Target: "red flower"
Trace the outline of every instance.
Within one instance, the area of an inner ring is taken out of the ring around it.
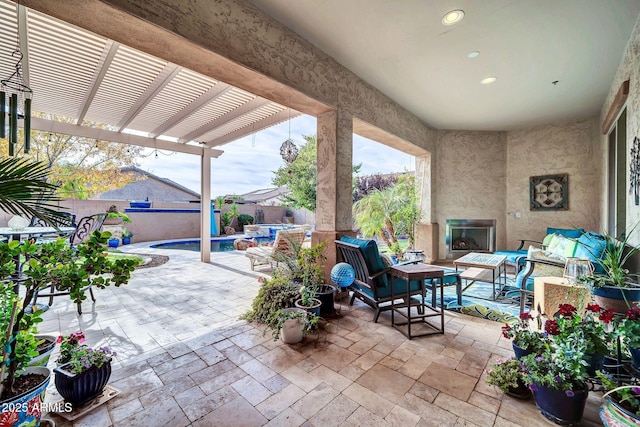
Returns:
[[[586,308],[587,310],[592,312],[594,313],[598,313],[603,309],[597,304],[595,304],[589,303]]]
[[[262,283],[262,280],[263,278],[264,277],[260,276],[258,278],[258,283]]]
[[[545,323],[544,327],[545,331],[551,335],[559,335],[560,331],[558,326],[558,322],[555,320],[547,320]]]
[[[508,334],[508,332],[512,329],[510,325],[506,324],[502,328],[502,334],[506,339],[510,338]]]
[[[532,320],[533,318],[529,312],[524,312],[526,313],[521,313],[519,317],[520,317],[521,320]]]
[[[572,317],[576,312],[577,311],[575,307],[570,304],[560,304],[559,307],[559,314],[563,317]]]
[[[626,312],[626,318],[630,319],[631,320],[636,320],[640,319],[640,308],[636,305]]]
[[[612,321],[614,317],[614,311],[611,307],[610,309],[602,311],[599,317],[599,321],[600,320],[604,323],[608,323]]]

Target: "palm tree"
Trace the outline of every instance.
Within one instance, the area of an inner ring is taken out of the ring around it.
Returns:
[[[49,171],[45,162],[34,162],[26,158],[13,157],[0,158],[0,210],[16,215],[21,215],[28,218],[35,217],[42,219],[46,223],[54,225],[63,221],[63,215],[58,212],[59,207],[48,202],[60,200],[53,195],[57,187],[57,185],[47,182]]]
[[[382,190],[376,190],[354,204],[355,222],[365,236],[371,236],[376,235],[381,238],[389,248],[396,242],[394,220],[403,203],[402,196],[395,186]]]

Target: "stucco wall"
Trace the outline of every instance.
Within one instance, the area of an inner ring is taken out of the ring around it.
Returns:
[[[611,85],[608,95],[601,111],[600,123],[602,123],[621,84],[626,80],[630,79],[629,94],[626,102],[627,114],[627,161],[629,162],[630,156],[629,154],[635,137],[640,138],[640,17],[639,17],[628,43],[615,77]],[[634,204],[633,195],[629,194],[626,203],[627,226],[632,227],[640,222],[640,207]],[[640,231],[637,227],[635,231],[630,237],[630,243],[640,246]],[[601,135],[601,142],[602,150],[606,153],[607,140],[606,135]],[[604,179],[600,189],[603,198],[606,193],[606,182]],[[602,218],[607,218],[606,206],[602,207],[601,214]],[[602,167],[605,171],[607,155],[603,155],[602,162]],[[629,183],[629,169],[627,168],[627,176],[624,182]]]
[[[435,217],[439,227],[439,251],[438,258],[442,259],[446,256],[445,237],[446,219],[496,219],[496,243],[498,247],[503,246],[506,233],[505,228],[506,150],[506,137],[504,132],[450,131],[439,131],[437,141],[437,160],[436,165],[437,192],[435,196]]]
[[[583,121],[545,125],[527,129],[507,132],[506,211],[502,214],[513,213],[506,216],[506,227],[508,231],[505,249],[515,249],[520,239],[542,240],[547,227],[574,228],[579,227],[596,231],[600,230],[600,208],[602,204],[600,189],[603,171],[600,159],[603,155],[599,141],[597,117]],[[530,211],[530,176],[568,174],[569,189],[568,194],[569,209],[565,211]],[[516,212],[521,214],[520,218],[515,217]]]

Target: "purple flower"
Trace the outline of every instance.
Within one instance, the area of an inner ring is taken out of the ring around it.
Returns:
[[[562,378],[558,375],[557,374],[554,378],[554,380],[558,383],[560,383],[562,380]]]
[[[531,390],[532,391],[534,392],[538,390],[537,386],[534,384],[530,384],[529,387]]]
[[[573,391],[572,390],[569,390],[565,391],[566,396],[569,397],[574,397],[575,395]]]

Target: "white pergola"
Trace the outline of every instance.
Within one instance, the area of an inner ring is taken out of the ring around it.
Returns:
[[[15,70],[16,58],[11,56],[17,45],[23,55],[22,70],[24,81],[33,90],[32,111],[68,118],[68,123],[32,117],[32,129],[53,133],[66,134],[201,156],[201,241],[208,241],[210,233],[210,204],[203,201],[210,200],[211,160],[223,153],[218,147],[301,114],[284,106],[98,35],[7,0],[0,0],[0,80],[9,77]],[[209,245],[201,245],[203,262],[211,259]]]

